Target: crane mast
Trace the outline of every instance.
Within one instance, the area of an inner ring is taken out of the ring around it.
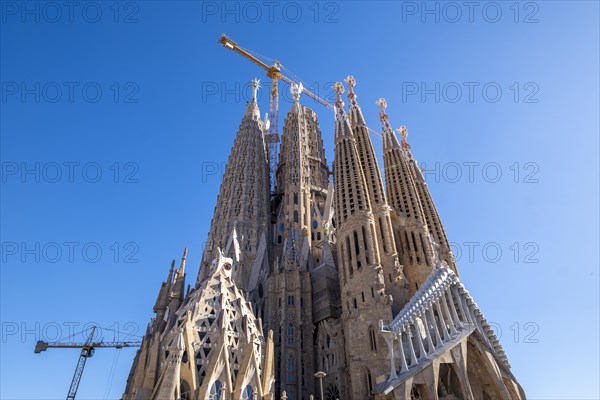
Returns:
[[[34,353],[40,353],[47,350],[49,348],[81,348],[80,354],[66,399],[69,400],[74,400],[79,386],[87,359],[93,356],[96,348],[99,347],[120,349],[126,347],[139,347],[142,343],[138,341],[131,341],[119,342],[115,341],[111,342],[94,342],[93,337],[97,326],[93,326],[85,342],[84,343],[68,342],[53,342],[37,341],[35,348]]]
[[[88,358],[93,356],[94,352],[94,348],[90,346],[96,327],[94,326],[91,330],[90,334],[81,349],[80,355],[67,396],[67,400],[74,400],[76,395],[77,391],[83,372],[87,359]]]
[[[272,78],[272,83],[270,92],[269,125],[269,129],[266,137],[266,141],[268,145],[269,168],[270,172],[270,189],[273,194],[275,187],[276,174],[278,162],[278,144],[280,140],[278,130],[278,77]]]

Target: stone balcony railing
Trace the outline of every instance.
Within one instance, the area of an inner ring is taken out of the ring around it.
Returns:
[[[419,371],[430,363],[432,359],[448,350],[465,337],[477,330],[498,360],[506,367],[510,368],[507,358],[494,332],[470,295],[453,271],[445,267],[440,267],[433,271],[422,286],[392,321],[387,325],[380,321],[379,333],[384,337],[388,346],[388,355],[391,365],[389,383],[399,380],[399,375],[411,375]],[[396,365],[397,359],[401,365],[398,372]],[[398,355],[394,355],[394,349],[398,351]]]

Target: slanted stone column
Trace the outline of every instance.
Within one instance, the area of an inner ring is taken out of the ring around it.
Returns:
[[[444,292],[441,292],[441,296],[440,299],[443,305],[443,310],[445,313],[446,317],[447,317],[450,328],[450,332],[453,337],[457,334],[457,330],[456,330],[454,321],[453,321],[451,313],[450,313],[448,304],[445,297]]]
[[[419,327],[418,326],[415,321],[412,325],[413,328],[415,332],[417,338],[417,342],[420,353],[419,357],[419,361],[425,358],[426,358],[426,352],[423,343]]]
[[[428,309],[424,307],[421,310],[421,314],[423,321],[424,324],[426,328],[427,334],[427,340],[429,353],[432,353],[435,349],[431,336],[431,330],[427,319],[427,315]]]
[[[393,380],[398,378],[397,374],[393,347],[394,345],[394,335],[391,331],[387,330],[383,330],[383,321],[380,321],[380,332],[383,336],[385,341],[388,348],[388,357],[390,361],[390,375],[389,380]]]
[[[399,338],[398,337],[401,360],[401,373],[408,371],[408,366],[406,361],[406,357],[404,351],[404,347],[402,341],[402,333],[401,331]]]
[[[407,338],[409,345],[409,352],[411,360],[411,367],[417,364],[417,360],[412,339],[410,329],[410,325],[405,332],[406,332]]]
[[[442,326],[443,335],[443,339],[446,340],[450,340],[449,334],[446,325],[441,308],[439,303],[439,299],[435,299],[435,306],[438,314],[438,318],[440,322],[441,328]]]
[[[443,345],[443,341],[440,335],[439,331],[433,310],[433,304],[434,303],[430,304],[428,310],[431,320],[435,334],[436,340],[436,347],[441,347],[439,346]]]

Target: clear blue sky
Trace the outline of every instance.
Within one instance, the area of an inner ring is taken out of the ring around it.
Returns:
[[[218,191],[222,171],[245,107],[245,84],[255,76],[268,81],[259,69],[216,43],[223,31],[243,46],[280,61],[308,86],[316,84],[321,96],[331,96],[330,84],[353,74],[358,82],[356,90],[368,124],[380,131],[376,99],[386,97],[393,126],[407,125],[413,152],[426,169],[430,189],[459,259],[460,276],[490,322],[495,325],[516,375],[530,399],[598,399],[598,327],[599,11],[597,2],[477,2],[472,10],[462,3],[427,3],[429,14],[421,2],[367,2],[281,3],[272,10],[262,2],[230,4],[186,2],[83,3],[71,9],[62,2],[48,3],[1,2],[1,155],[2,161],[1,224],[1,399],[64,399],[78,356],[78,350],[51,350],[38,356],[32,352],[37,339],[54,340],[89,323],[143,335],[160,285],[172,260],[189,247],[188,282],[194,281]],[[107,384],[116,350],[100,348],[87,365],[78,395],[82,399],[118,398],[123,390],[135,350],[120,350],[112,384]],[[333,152],[331,113],[303,97],[302,102],[318,111],[330,163]],[[282,87],[281,117],[290,109],[288,90]],[[260,98],[261,112],[268,112],[267,90]],[[102,330],[104,340],[113,340],[113,332]]]

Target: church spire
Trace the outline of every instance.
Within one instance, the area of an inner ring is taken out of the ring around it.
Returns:
[[[346,138],[352,137],[352,131],[347,116],[345,115],[344,108],[345,105],[342,99],[341,95],[343,94],[344,90],[342,83],[338,82],[334,85],[334,89],[336,93],[335,110],[335,121],[334,136],[336,141],[341,139]]]
[[[180,265],[180,266],[177,272],[180,275],[184,274],[185,272],[186,259],[188,251],[188,248],[186,247],[185,246],[184,250]]]
[[[349,120],[344,113],[341,97],[344,88],[341,83],[336,83],[334,87],[337,93],[335,122],[334,175],[335,197],[336,233],[338,245],[338,271],[341,287],[342,313],[342,321],[345,332],[370,332],[380,319],[387,320],[392,316],[391,304],[392,298],[386,292],[386,284],[383,276],[374,215],[371,205],[368,187],[363,170],[355,136],[352,132]],[[386,361],[384,355],[380,353],[358,354],[361,344],[361,335],[347,335],[346,352],[348,359],[360,359],[360,362],[353,363],[348,366],[349,381],[352,398],[365,398],[359,394],[363,389],[363,381],[361,377],[366,368],[376,376],[384,372]]]
[[[376,104],[380,107],[380,116],[383,132],[384,164],[387,198],[400,223],[395,225],[394,236],[396,240],[396,245],[410,285],[409,293],[412,295],[425,280],[434,267],[433,250],[429,238],[429,233],[424,212],[412,168],[412,161],[407,150],[411,149],[406,141],[406,131],[401,129],[403,135],[403,146],[401,146],[392,128],[386,111],[387,103],[384,99],[379,99]]]
[[[169,271],[167,281],[166,281],[169,285],[171,281],[172,283],[174,268],[175,264],[175,260],[172,260]]]
[[[407,218],[414,218],[420,221],[424,221],[423,212],[417,195],[413,177],[410,172],[407,158],[392,128],[386,111],[387,105],[386,100],[382,98],[375,103],[380,107],[380,117],[383,132],[384,162],[386,181],[387,196],[391,205],[395,208]]]
[[[369,136],[369,132],[360,108],[356,100],[356,95],[353,89],[356,84],[356,81],[353,76],[349,76],[345,79],[349,87],[348,94],[348,98],[350,102],[350,119],[359,157],[369,192],[370,201],[375,210],[376,205],[384,206],[387,205],[383,188],[383,184],[380,170],[371,140]]]
[[[257,97],[257,93],[260,86],[260,80],[255,78],[249,82],[252,89],[252,99],[248,102],[245,113],[246,116],[249,116],[256,120],[260,120],[260,111],[258,106]]]
[[[183,297],[184,293],[185,274],[186,258],[188,250],[187,247],[184,250],[180,265],[176,272],[174,277],[173,282],[172,296],[177,297]]]
[[[354,88],[356,81],[353,76],[348,76],[346,80],[348,87],[348,97],[350,104],[350,120],[360,162],[365,179],[371,206],[375,222],[375,230],[384,276],[388,278],[389,283],[386,287],[386,292],[394,297],[393,309],[398,312],[407,298],[406,281],[399,262],[395,242],[390,214],[391,209],[388,204],[385,194],[382,177],[378,162],[369,133],[369,129],[366,124],[362,113],[356,99],[357,97]]]
[[[431,196],[429,189],[422,172],[419,167],[417,162],[414,158],[407,140],[408,133],[407,128],[403,126],[397,130],[401,136],[401,147],[408,160],[408,164],[414,181],[422,208],[425,221],[432,240],[434,241],[434,250],[438,252],[440,259],[444,261],[455,273],[458,277],[458,272],[455,259],[439,215]]]
[[[170,310],[173,311],[179,308],[185,296],[185,280],[186,276],[185,272],[185,268],[187,252],[187,248],[185,248],[184,251],[179,268],[175,272],[172,282],[168,291],[169,302],[168,305]]]
[[[174,272],[175,260],[172,260],[166,281],[162,282],[153,310],[157,315],[157,321],[163,318],[163,316],[169,301],[169,298],[173,282],[173,276]]]
[[[380,109],[380,119],[382,124],[383,136],[383,143],[384,149],[389,148],[401,148],[399,143],[390,124],[389,119],[386,113],[387,103],[384,98],[380,98],[376,103]]]
[[[241,238],[240,247],[244,249],[244,258],[233,275],[238,285],[246,290],[250,278],[253,264],[259,250],[259,244],[262,236],[268,232],[270,191],[269,178],[269,168],[265,138],[265,132],[257,102],[257,93],[260,82],[256,79],[251,82],[253,96],[247,107],[237,132],[222,179],[218,200],[214,212],[208,239],[205,248],[198,277],[196,281],[196,287],[210,272],[210,264],[215,257],[217,247],[224,248],[230,237],[233,226],[237,227],[237,234]]]
[[[347,117],[344,111],[344,103],[340,95],[344,92],[343,85],[338,81],[334,86],[337,96],[335,104],[335,139],[334,182],[338,188],[336,197],[338,201],[339,213],[336,211],[339,223],[341,223],[349,218],[358,211],[371,211],[366,181],[361,166],[355,139]],[[347,204],[347,201],[352,204]]]
[[[314,345],[313,333],[316,328],[317,318],[324,318],[338,310],[321,305],[328,304],[330,290],[320,297],[315,296],[312,276],[323,259],[323,223],[321,215],[328,193],[329,175],[318,118],[314,111],[300,104],[300,97],[303,92],[303,85],[291,83],[290,89],[293,102],[285,117],[279,155],[279,160],[276,176],[276,189],[272,199],[273,236],[269,235],[274,262],[262,285],[267,286],[270,293],[281,293],[281,297],[262,297],[260,285],[254,294],[257,307],[266,308],[264,327],[274,329],[278,344],[275,351],[277,361],[275,392],[285,391],[296,394],[295,398],[308,398],[309,394],[314,392],[312,379],[300,380],[299,374],[291,374],[296,378],[290,379],[290,371],[301,371],[307,377],[313,376],[315,370],[315,358],[304,350]],[[280,316],[288,316],[283,324]],[[311,310],[323,310],[313,315]],[[317,299],[317,304],[313,304],[313,298]]]

